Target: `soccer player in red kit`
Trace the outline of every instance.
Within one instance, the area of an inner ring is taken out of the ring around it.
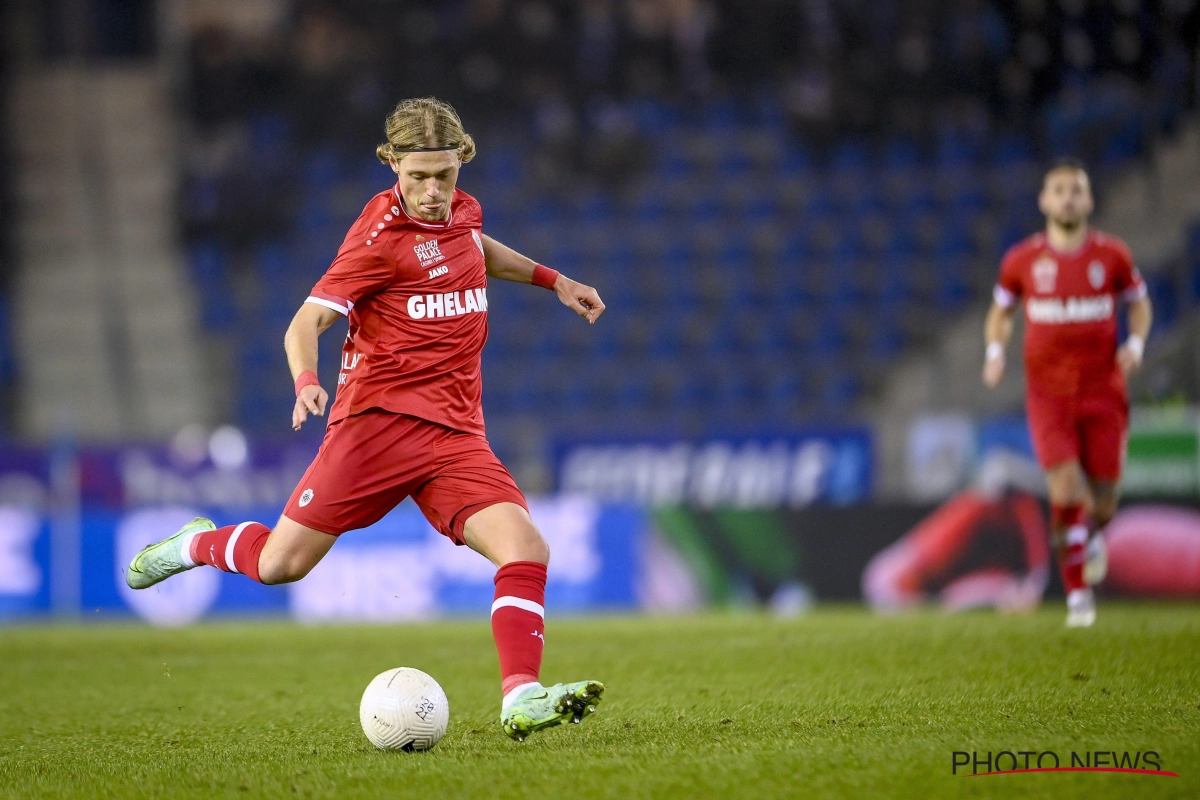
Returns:
[[[1095,601],[1090,586],[1102,580],[1106,565],[1102,532],[1116,511],[1128,420],[1126,376],[1140,365],[1153,314],[1147,290],[1123,241],[1088,227],[1093,202],[1088,175],[1079,163],[1064,160],[1046,173],[1038,204],[1047,221],[1045,230],[1013,246],[1004,258],[985,327],[986,353],[982,380],[992,388],[1004,377],[1005,352],[1018,302],[1023,302],[1026,322],[1025,349],[1028,421],[1035,452],[1046,474],[1051,510],[1051,533],[1067,598],[1069,627],[1089,627],[1095,620]],[[1128,303],[1128,338],[1118,347],[1117,309],[1120,302]]]
[[[480,203],[456,187],[460,167],[474,156],[475,146],[452,108],[438,99],[424,98],[402,101],[386,120],[387,141],[376,154],[398,174],[397,185],[375,196],[351,228],[332,264],[293,319],[284,342],[297,393],[291,421],[298,431],[310,415],[324,416],[329,396],[317,380],[318,337],[342,315],[350,319],[335,399],[321,449],[292,495],[274,530],[255,522],[219,528],[203,517],[137,555],[126,572],[129,585],[139,590],[199,564],[238,573],[268,585],[303,579],[344,532],[371,525],[410,495],[433,526],[457,545],[467,545],[497,564],[491,620],[502,672],[502,727],[514,740],[565,721],[579,722],[594,710],[604,687],[594,680],[543,687],[538,680],[544,643],[544,597],[549,547],[528,514],[525,498],[486,441],[481,401],[481,352],[487,336],[487,277],[539,285],[593,324],[606,309],[596,291],[528,259],[483,234]]]

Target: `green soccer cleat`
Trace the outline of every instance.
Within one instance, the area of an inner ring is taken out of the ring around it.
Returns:
[[[549,687],[532,686],[515,699],[509,707],[501,712],[501,723],[505,734],[517,741],[522,741],[531,733],[553,727],[569,721],[577,724],[594,712],[604,690],[604,685],[596,681],[583,681],[569,684],[559,684]]]
[[[191,569],[197,565],[185,566],[182,562],[181,551],[183,538],[189,534],[215,530],[215,524],[207,518],[197,517],[170,537],[143,549],[135,556],[128,568],[126,577],[127,585],[134,589],[144,589],[154,585],[171,576]]]

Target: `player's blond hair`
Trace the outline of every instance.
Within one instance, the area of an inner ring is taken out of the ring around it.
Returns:
[[[403,99],[386,118],[385,128],[387,142],[379,145],[376,150],[377,157],[385,164],[400,160],[408,151],[421,148],[456,147],[462,163],[470,162],[477,152],[472,137],[465,132],[460,118],[451,105],[434,97]]]

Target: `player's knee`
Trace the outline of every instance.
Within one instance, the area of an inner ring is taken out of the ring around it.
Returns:
[[[311,570],[313,565],[300,558],[286,556],[281,558],[261,558],[259,565],[259,576],[262,583],[268,585],[275,585],[295,582],[306,576]]]
[[[1087,499],[1087,493],[1082,480],[1072,475],[1064,475],[1060,474],[1052,476],[1048,482],[1048,491],[1050,502],[1055,505],[1066,506],[1083,505]]]
[[[1109,497],[1097,497],[1094,502],[1092,514],[1093,522],[1099,527],[1103,527],[1107,525],[1115,515],[1117,507],[1117,502],[1115,498]]]
[[[521,544],[522,554],[521,560],[532,561],[548,565],[550,558],[550,549],[548,543],[536,527],[530,526],[525,535]]]

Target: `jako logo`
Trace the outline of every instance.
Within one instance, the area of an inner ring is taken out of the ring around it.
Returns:
[[[314,497],[314,492],[311,488],[307,488],[301,495],[297,504],[301,507],[304,507],[308,505]]]
[[[478,288],[457,292],[452,292],[441,294],[415,295],[409,298],[406,309],[412,319],[440,318],[487,311],[487,297],[485,288]]]
[[[1071,751],[1068,766],[1063,766],[1066,760],[1054,751],[1010,751],[986,752],[986,753],[958,751],[952,752],[952,775],[956,775],[961,767],[968,776],[1014,773],[1069,771],[1092,771],[1133,773],[1177,777],[1177,773],[1162,771],[1160,754],[1155,751],[1121,751],[1086,751],[1082,755]]]
[[[445,265],[429,270],[428,275],[428,280],[446,274],[449,270],[448,265]]]

